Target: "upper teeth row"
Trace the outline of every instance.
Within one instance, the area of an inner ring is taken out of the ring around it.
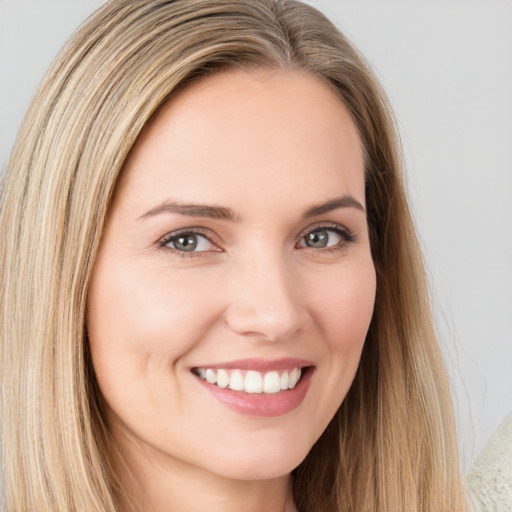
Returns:
[[[244,373],[240,370],[234,370],[230,371],[222,369],[199,368],[195,371],[200,378],[218,386],[222,388],[228,388],[238,391],[244,391],[248,393],[276,393],[282,390],[293,389],[301,377],[301,369],[297,367],[291,370],[273,371],[263,373],[251,370]]]

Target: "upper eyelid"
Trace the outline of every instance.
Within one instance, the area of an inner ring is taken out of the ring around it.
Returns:
[[[353,235],[352,231],[341,224],[329,222],[323,222],[308,227],[301,231],[297,237],[297,241],[309,233],[319,230],[326,229],[337,230],[345,232],[348,235]]]
[[[196,226],[197,227],[188,227],[172,231],[159,238],[158,242],[169,240],[180,235],[189,234],[195,234],[203,236],[213,242],[221,243],[221,238],[213,232],[211,230]],[[352,231],[340,224],[331,222],[321,222],[309,226],[300,231],[300,232],[297,236],[298,239],[313,231],[323,229],[338,229],[347,232],[349,235]]]

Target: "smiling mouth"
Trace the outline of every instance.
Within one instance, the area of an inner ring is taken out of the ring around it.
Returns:
[[[192,369],[192,372],[201,379],[220,388],[252,394],[275,394],[284,391],[294,389],[309,367],[305,367],[301,368],[297,367],[287,370],[261,372],[253,370],[229,369],[218,369],[197,367]]]

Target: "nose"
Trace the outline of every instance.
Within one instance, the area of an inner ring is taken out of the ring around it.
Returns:
[[[241,335],[253,335],[269,341],[285,341],[291,338],[300,331],[306,330],[312,321],[306,301],[307,296],[301,292],[300,280],[289,264],[278,258],[268,258],[264,260],[246,262],[237,270],[235,278],[231,280],[230,295],[230,303],[225,312],[226,322],[233,331]]]

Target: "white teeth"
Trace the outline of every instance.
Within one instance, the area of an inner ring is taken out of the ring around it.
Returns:
[[[280,383],[280,377],[277,371],[271,371],[273,372],[266,373],[263,380],[263,393],[276,393],[281,390]]]
[[[223,388],[229,388],[235,391],[244,391],[251,394],[272,394],[294,388],[300,379],[301,375],[301,369],[297,367],[290,370],[276,371],[272,371],[264,373],[252,370],[247,371],[204,368],[198,368],[193,371],[202,379]]]
[[[217,372],[211,369],[207,369],[206,372],[205,377],[208,382],[212,384],[215,384],[217,381]]]
[[[222,387],[220,388],[225,388],[229,385],[230,381],[229,377],[226,371],[224,370],[218,370],[217,373],[217,386]]]
[[[284,372],[281,374],[280,381],[280,387],[283,391],[284,390],[288,389],[289,373],[288,372]]]
[[[299,368],[294,368],[290,373],[289,375],[288,388],[291,389],[295,387],[301,375],[301,372]]]
[[[245,380],[241,372],[239,371],[234,371],[231,375],[229,385],[230,389],[238,391],[241,391],[245,389]]]
[[[248,371],[246,375],[245,382],[245,391],[248,393],[261,393],[263,390],[263,381],[261,373],[254,371]]]

